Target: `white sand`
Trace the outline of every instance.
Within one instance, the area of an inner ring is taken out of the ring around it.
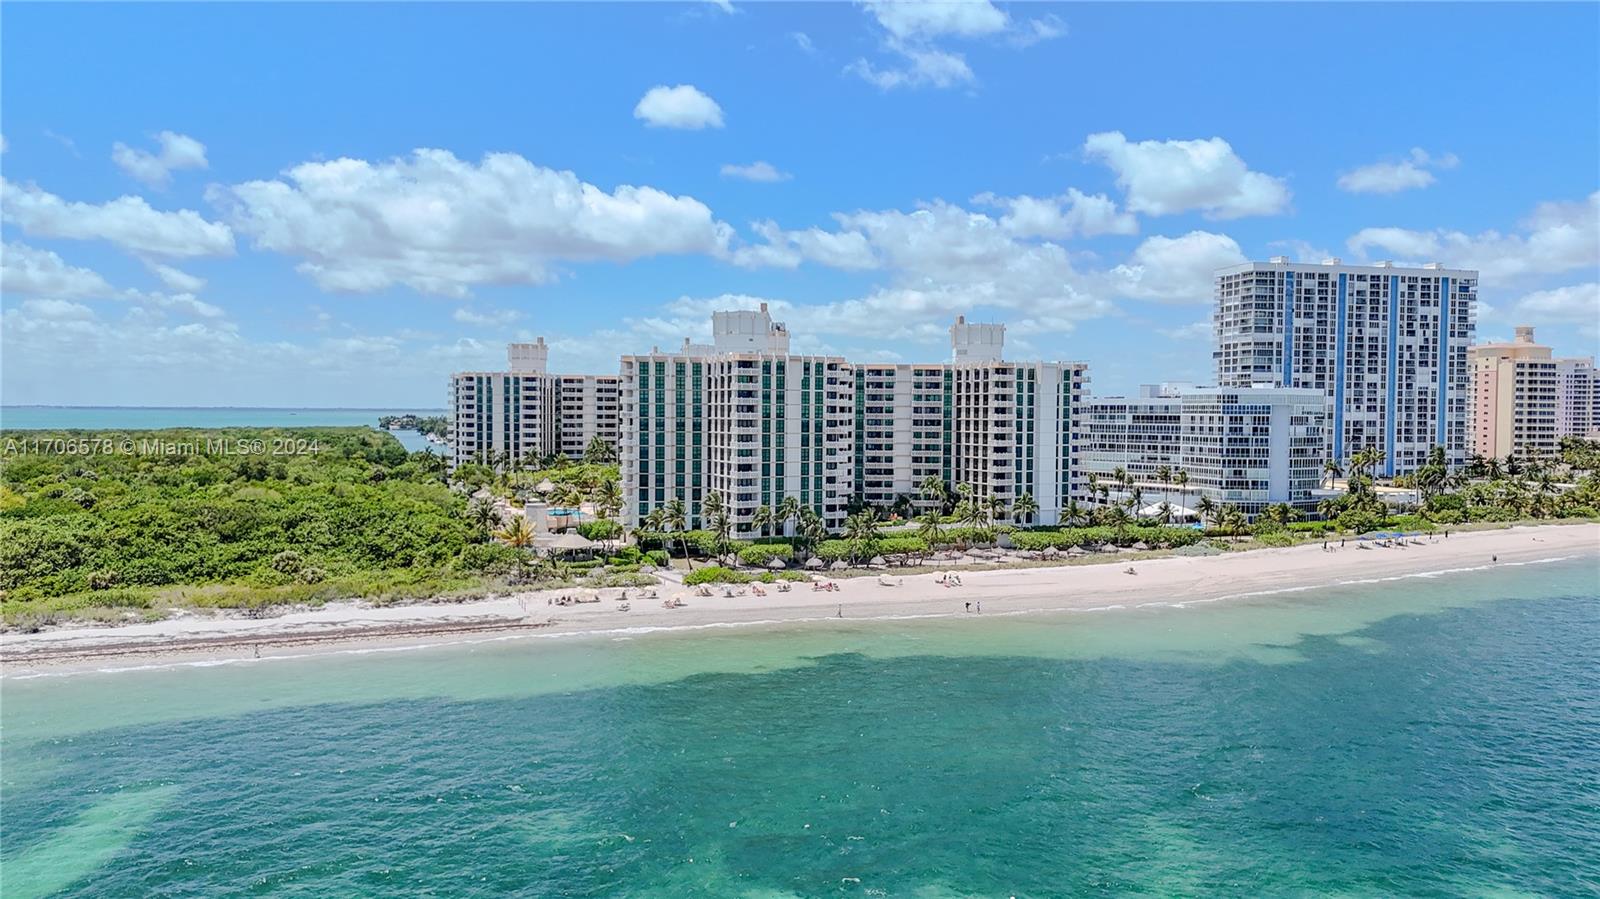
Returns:
[[[21,676],[48,666],[95,667],[111,658],[171,656],[233,658],[282,651],[284,647],[333,646],[358,642],[410,643],[435,641],[442,634],[471,637],[537,628],[542,632],[606,632],[764,622],[782,623],[824,619],[965,614],[969,602],[986,613],[1074,610],[1220,599],[1431,572],[1478,569],[1491,564],[1589,556],[1595,558],[1600,583],[1600,524],[1524,527],[1441,535],[1401,547],[1360,549],[1352,538],[1342,550],[1322,551],[1320,544],[1202,557],[1178,557],[1131,562],[1125,558],[1094,559],[1070,565],[960,573],[963,587],[941,587],[932,575],[904,576],[886,573],[898,586],[883,586],[870,577],[837,580],[838,592],[814,592],[809,584],[797,583],[785,594],[766,584],[767,595],[697,597],[679,585],[659,585],[657,600],[643,599],[632,589],[631,611],[619,611],[611,588],[601,603],[559,607],[546,602],[565,591],[550,591],[462,603],[373,607],[363,603],[339,603],[265,619],[188,613],[156,622],[115,626],[74,626],[37,633],[0,635],[0,657],[7,677]],[[685,594],[686,608],[663,609],[662,599]]]

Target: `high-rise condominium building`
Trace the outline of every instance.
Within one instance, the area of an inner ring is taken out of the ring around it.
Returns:
[[[979,497],[999,496],[1009,508],[1025,492],[1039,505],[1036,521],[1054,522],[1072,489],[1074,415],[1086,378],[1082,363],[1013,363],[1002,360],[1003,326],[957,321],[951,330],[953,362],[914,364],[855,364],[838,357],[789,354],[789,332],[762,309],[714,314],[712,344],[685,343],[678,350],[622,357],[622,473],[628,513],[635,522],[675,499],[683,501],[688,524],[702,523],[704,497],[714,490],[725,500],[736,531],[747,531],[760,506],[775,507],[790,496],[818,512],[831,529],[842,525],[853,499],[885,507],[904,494],[923,507],[920,485],[931,475],[950,486],[967,483]]]
[[[1560,380],[1550,347],[1536,344],[1532,327],[1518,326],[1513,342],[1480,344],[1472,347],[1471,416],[1470,450],[1477,455],[1499,457],[1514,455],[1520,457],[1549,456],[1557,448],[1557,418]]]
[[[1151,386],[1135,397],[1095,397],[1087,402],[1079,421],[1080,473],[1086,488],[1091,477],[1109,489],[1107,499],[1114,503],[1126,502],[1135,488],[1140,495],[1136,511],[1149,517],[1163,501],[1175,510],[1175,517],[1189,517],[1201,497],[1209,497],[1216,506],[1232,504],[1252,518],[1269,505],[1284,503],[1308,510],[1316,504],[1313,492],[1319,486],[1328,419],[1325,396],[1316,389],[1268,387],[1244,388],[1182,387],[1165,389]],[[1132,482],[1126,490],[1113,481],[1113,473],[1120,468]],[[1169,474],[1181,470],[1188,476],[1186,484],[1175,485]],[[1158,469],[1166,469],[1170,478],[1159,478]]]
[[[1291,263],[1286,257],[1274,257],[1266,263],[1249,263],[1218,270],[1215,283],[1216,372],[1219,387],[1246,387],[1263,384],[1322,390],[1331,412],[1327,456],[1346,461],[1358,450],[1373,447],[1386,453],[1379,474],[1405,474],[1424,464],[1432,447],[1442,445],[1452,466],[1463,463],[1467,454],[1469,370],[1467,352],[1474,334],[1477,272],[1439,267],[1405,268],[1386,263],[1367,266],[1344,265],[1336,258],[1319,264]]]
[[[621,468],[625,519],[636,525],[654,510],[681,500],[688,527],[704,525],[704,501],[713,490],[723,499],[736,531],[747,531],[760,506],[776,507],[788,496],[817,511],[830,529],[842,525],[850,496],[853,431],[852,383],[847,363],[840,357],[788,353],[789,337],[782,323],[773,322],[764,303],[759,310],[714,313],[712,345],[694,344],[687,340],[676,350],[621,356]]]
[[[853,364],[856,415],[854,493],[872,505],[887,506],[905,495],[919,511],[933,504],[921,493],[921,484],[935,476],[950,489],[966,483],[977,497],[999,497],[1009,508],[1026,493],[1038,507],[1035,522],[1054,523],[1073,489],[1075,415],[1087,385],[1087,365],[1067,362],[1012,362],[1003,359],[1004,325],[989,323],[970,323],[960,316],[952,326],[950,363]]]
[[[451,379],[451,407],[449,436],[453,462],[488,461],[508,458],[529,462],[556,453],[580,459],[593,437],[602,437],[614,447],[617,443],[618,378],[613,375],[554,375],[547,372],[548,347],[541,337],[532,343],[513,343],[508,346],[508,371],[455,373]]]
[[[1600,373],[1596,369],[1593,358],[1568,357],[1555,359],[1558,384],[1558,399],[1556,423],[1557,438],[1573,436],[1600,441]]]

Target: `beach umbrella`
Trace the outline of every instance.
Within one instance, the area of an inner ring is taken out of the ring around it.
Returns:
[[[1150,549],[1149,545],[1143,541],[1139,541],[1134,544],[1132,548],[1139,551],[1145,551]]]
[[[886,560],[883,556],[879,555],[871,558],[869,562],[870,565],[879,566],[883,566],[887,564]]]
[[[847,563],[841,559],[835,561],[829,568],[836,571],[848,569]]]
[[[767,562],[767,567],[774,570],[780,570],[786,568],[786,563],[780,558],[774,557]]]
[[[558,551],[574,551],[589,550],[593,548],[594,542],[575,532],[567,532],[558,536],[551,544],[551,549]]]
[[[1067,552],[1069,556],[1080,556],[1088,554],[1083,548],[1075,545],[1069,548]]]
[[[809,569],[820,569],[824,567],[824,563],[820,558],[812,557],[805,562],[805,567]]]
[[[1112,544],[1108,542],[1103,544],[1099,547],[1099,551],[1104,552],[1116,552],[1117,548]]]
[[[544,478],[533,488],[540,493],[550,493],[555,490],[555,486],[549,478]]]
[[[1055,557],[1060,553],[1056,546],[1048,546],[1043,550],[1042,555],[1046,557]]]

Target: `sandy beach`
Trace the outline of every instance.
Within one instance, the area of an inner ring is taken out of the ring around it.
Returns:
[[[156,622],[115,626],[75,626],[33,633],[0,635],[0,662],[7,678],[51,671],[160,663],[169,659],[238,659],[361,645],[395,646],[494,639],[526,633],[615,635],[677,629],[824,621],[837,618],[880,619],[1065,611],[1218,601],[1344,584],[1586,556],[1595,558],[1600,579],[1600,524],[1521,527],[1421,537],[1401,545],[1361,548],[1355,539],[1325,551],[1320,544],[1212,556],[1130,560],[1114,557],[1059,566],[960,572],[961,586],[944,586],[934,574],[900,576],[889,570],[884,579],[865,577],[836,580],[838,591],[816,591],[801,582],[785,593],[767,584],[765,597],[746,590],[742,595],[701,597],[676,584],[661,584],[654,599],[644,599],[633,589],[628,611],[619,610],[614,588],[598,603],[557,607],[552,601],[565,591],[530,592],[472,602],[375,606],[352,601],[260,619],[228,615],[183,614]],[[685,607],[664,608],[664,599],[684,595]]]

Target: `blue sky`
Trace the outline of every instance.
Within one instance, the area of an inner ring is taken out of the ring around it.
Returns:
[[[557,371],[614,371],[616,355],[705,334],[711,309],[769,301],[803,350],[882,360],[942,360],[953,315],[1007,322],[1010,357],[1087,360],[1096,392],[1124,392],[1145,381],[1210,379],[1210,269],[1270,255],[1443,263],[1482,270],[1479,336],[1499,337],[1528,322],[1562,354],[1594,354],[1600,336],[1600,33],[1592,5],[995,5],[977,4],[110,5],[6,4],[0,44],[4,273],[0,335],[5,403],[394,406],[443,405],[449,371],[501,367],[506,341],[545,335]]]

